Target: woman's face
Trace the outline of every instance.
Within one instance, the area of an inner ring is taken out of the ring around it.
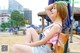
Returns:
[[[55,17],[57,16],[57,9],[56,5],[54,5],[51,11],[52,11],[52,16]]]

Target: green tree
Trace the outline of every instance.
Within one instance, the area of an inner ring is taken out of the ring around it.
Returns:
[[[13,11],[11,14],[11,18],[13,21],[13,25],[16,26],[24,26],[25,25],[24,18],[23,14],[22,14],[18,11]]]
[[[14,26],[14,20],[10,19],[8,22],[9,26]]]
[[[1,25],[1,26],[3,29],[4,32],[5,30],[5,28],[9,27],[9,23],[3,22]]]

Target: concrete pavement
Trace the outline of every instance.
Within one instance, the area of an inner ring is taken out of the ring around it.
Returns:
[[[70,51],[69,53],[80,53],[80,35],[76,35],[74,34],[72,38],[73,43],[70,43],[69,41],[69,46],[68,47]],[[10,36],[8,35],[13,36],[15,36],[11,33],[6,32],[4,33],[5,32],[0,32],[0,36]],[[21,31],[18,35],[23,35]],[[24,37],[25,37],[25,36],[24,35]],[[69,40],[70,42],[70,39]]]
[[[69,47],[68,47],[71,53],[77,53],[77,52],[80,53],[80,35],[73,35],[72,40],[73,42],[71,43],[69,42]],[[71,41],[69,40],[69,41]]]

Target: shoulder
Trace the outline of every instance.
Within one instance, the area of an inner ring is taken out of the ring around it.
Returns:
[[[60,23],[55,23],[53,24],[56,28],[57,27],[61,28],[62,26],[62,24]]]
[[[58,24],[54,23],[51,29],[56,31],[60,31],[61,30],[61,26],[63,25],[61,25],[57,23]]]

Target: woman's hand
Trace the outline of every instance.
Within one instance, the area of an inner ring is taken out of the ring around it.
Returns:
[[[51,10],[53,9],[53,5],[55,4],[52,4],[48,5],[45,9],[45,11],[49,18],[53,18],[53,15],[52,17],[53,13]]]
[[[51,10],[53,8],[53,4],[48,5],[45,9],[46,10]]]

